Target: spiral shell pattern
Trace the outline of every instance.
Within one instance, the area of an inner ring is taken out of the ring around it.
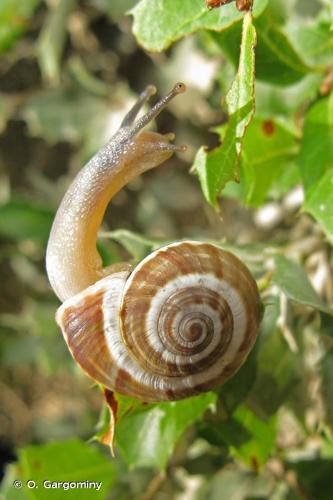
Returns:
[[[159,249],[148,256],[130,273],[120,272],[103,279],[80,294],[64,303],[58,310],[57,319],[73,357],[90,376],[110,389],[146,401],[178,400],[207,391],[224,382],[236,372],[245,360],[255,341],[260,323],[260,301],[256,283],[245,265],[232,254],[212,244],[188,241],[172,244]]]

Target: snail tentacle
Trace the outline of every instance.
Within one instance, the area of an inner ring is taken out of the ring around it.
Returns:
[[[152,95],[156,94],[156,87],[152,85],[150,85],[146,87],[146,88],[140,95],[136,102],[130,110],[125,116],[121,124],[120,128],[124,128],[130,126],[134,121],[138,113],[144,104],[149,100]]]

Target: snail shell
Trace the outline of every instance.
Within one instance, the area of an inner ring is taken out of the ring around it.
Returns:
[[[65,302],[57,311],[57,320],[73,357],[90,377],[112,390],[149,402],[181,399],[207,391],[229,379],[242,365],[254,344],[259,327],[261,312],[260,301],[256,283],[246,266],[231,253],[211,244],[191,241],[185,241],[162,247],[148,256],[131,272],[127,270],[113,273]]]

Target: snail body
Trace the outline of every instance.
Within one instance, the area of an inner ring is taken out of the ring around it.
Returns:
[[[256,283],[246,266],[234,255],[212,244],[190,241],[174,243],[158,249],[150,254],[134,268],[126,263],[103,269],[96,248],[97,231],[110,198],[132,178],[142,172],[159,164],[181,148],[170,143],[173,134],[163,135],[140,131],[173,97],[184,90],[184,86],[179,84],[141,119],[132,124],[139,109],[154,91],[149,86],[128,114],[116,136],[84,167],[68,190],[55,218],[47,250],[47,269],[51,285],[58,296],[64,302],[57,311],[56,318],[73,358],[90,377],[112,390],[149,402],[178,400],[207,391],[229,379],[244,362],[256,339],[260,321],[260,301]],[[64,271],[59,278],[58,273],[64,267]]]
[[[134,123],[135,117],[142,106],[156,91],[155,87],[149,85],[140,96],[137,102],[125,117],[119,130],[111,139],[82,169],[69,187],[59,207],[51,231],[46,252],[46,265],[48,277],[53,290],[61,301],[66,300],[110,273],[110,269],[103,269],[101,258],[96,248],[97,234],[107,206],[112,197],[133,178],[165,161],[176,151],[185,149],[168,142],[174,138],[174,134],[163,135],[156,133],[142,130],[151,120],[157,116],[170,100],[180,93],[184,92],[185,88],[184,84],[177,84],[171,92],[163,98],[146,114]]]

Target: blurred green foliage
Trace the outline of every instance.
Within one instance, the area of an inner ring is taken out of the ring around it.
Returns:
[[[22,2],[19,0],[2,0],[0,7],[0,52],[5,52],[13,46],[15,42],[25,31],[28,27],[30,18],[31,19],[35,9],[41,2],[41,0],[27,0],[26,2]]]
[[[331,0],[254,0],[253,18],[238,11],[233,3],[208,11],[204,0],[0,0],[0,331],[1,337],[0,434],[4,476],[0,493],[8,500],[56,498],[154,499],[239,500],[262,498],[277,500],[305,499],[324,500],[333,498],[333,321],[332,316],[333,294],[332,252],[333,226],[333,10]],[[115,448],[117,457],[111,458],[109,450],[96,442],[110,422],[99,388],[93,386],[72,362],[53,318],[58,303],[48,285],[44,265],[45,248],[54,213],[71,179],[87,159],[112,135],[143,86],[154,82],[162,93],[180,79],[188,85],[188,92],[156,120],[161,132],[176,131],[177,142],[189,145],[187,152],[130,184],[114,199],[99,239],[99,248],[105,264],[126,259],[136,262],[165,242],[183,238],[195,238],[216,243],[238,255],[254,273],[262,295],[264,314],[258,342],[238,374],[214,392],[179,402],[148,405],[120,396]],[[46,490],[41,483],[45,481],[103,481],[101,490]],[[14,489],[13,481],[23,481],[23,489]],[[27,488],[27,480],[34,480],[39,488]],[[223,219],[204,199],[222,210]],[[196,175],[189,175],[188,166],[195,163]]]

